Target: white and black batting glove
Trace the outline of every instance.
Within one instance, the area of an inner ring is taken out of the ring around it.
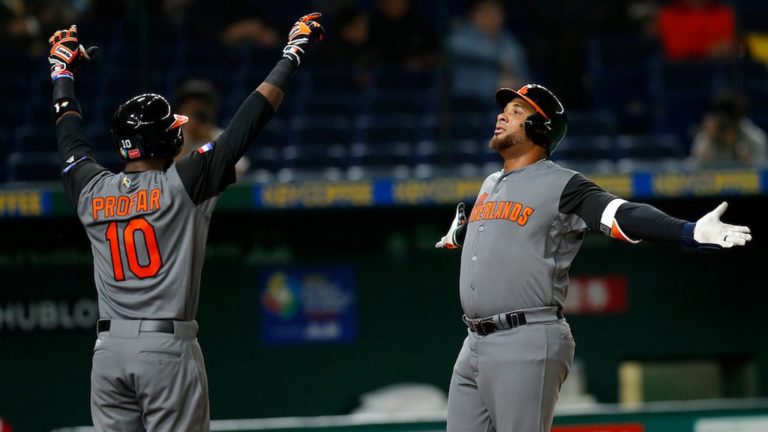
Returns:
[[[467,219],[465,213],[465,204],[462,202],[457,205],[456,214],[446,235],[442,237],[440,241],[436,242],[435,248],[454,249],[458,248],[462,245],[466,232]]]
[[[56,31],[49,39],[49,51],[48,60],[50,65],[51,79],[55,80],[62,77],[73,79],[73,73],[83,62],[91,60],[91,56],[99,47],[91,47],[86,50],[84,46],[79,43],[77,29],[76,25],[72,25],[69,29]]]
[[[317,21],[323,14],[315,12],[301,17],[293,26],[290,31],[287,44],[283,50],[283,57],[291,61],[296,66],[301,65],[301,60],[305,54],[311,43],[316,43],[322,41],[324,37],[324,29]]]
[[[740,226],[725,224],[720,219],[727,208],[727,202],[724,202],[715,209],[705,215],[696,222],[693,232],[693,238],[700,248],[708,249],[730,248],[734,246],[743,246],[752,239],[749,228],[745,226]]]

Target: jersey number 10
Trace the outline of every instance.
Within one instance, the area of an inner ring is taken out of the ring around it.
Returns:
[[[156,276],[162,265],[162,259],[158,247],[157,238],[153,227],[143,216],[129,220],[122,231],[122,243],[128,263],[129,269],[139,280]],[[121,245],[117,222],[112,222],[107,225],[106,238],[109,243],[115,280],[120,281],[125,281],[121,250]],[[147,251],[148,263],[143,266],[139,261],[135,238],[137,231],[142,233]]]

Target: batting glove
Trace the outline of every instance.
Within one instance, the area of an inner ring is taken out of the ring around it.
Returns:
[[[322,41],[324,37],[324,29],[316,20],[320,18],[322,14],[315,12],[302,17],[292,26],[288,39],[288,43],[283,50],[283,57],[291,61],[295,66],[299,66],[304,55],[310,43],[316,43]]]
[[[466,233],[466,223],[467,221],[465,213],[465,203],[458,203],[456,210],[456,215],[446,235],[442,237],[440,241],[436,242],[435,248],[455,249],[461,246]]]
[[[720,219],[728,205],[727,202],[723,202],[716,209],[705,215],[696,222],[693,232],[693,238],[702,248],[730,248],[734,246],[743,246],[752,239],[749,228],[745,226],[739,226],[722,223]]]
[[[74,79],[73,73],[83,62],[91,59],[91,53],[98,48],[92,47],[87,50],[78,42],[77,29],[76,25],[72,25],[68,30],[60,30],[54,33],[49,39],[49,47],[50,49],[48,59],[50,65],[51,79],[54,80],[64,77]]]

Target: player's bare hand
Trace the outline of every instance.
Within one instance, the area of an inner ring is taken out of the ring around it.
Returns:
[[[728,206],[727,202],[724,202],[715,209],[701,218],[696,223],[693,236],[694,240],[700,244],[707,245],[716,245],[723,248],[729,248],[735,246],[743,246],[752,239],[749,227],[733,225],[723,223],[720,219]]]
[[[459,248],[461,245],[466,232],[466,224],[467,222],[465,212],[465,203],[458,203],[456,210],[456,214],[446,235],[442,237],[440,241],[436,242],[435,248],[454,249]]]
[[[297,66],[301,64],[301,61],[307,50],[312,44],[321,42],[324,38],[324,30],[318,21],[322,14],[317,12],[313,12],[304,16],[295,22],[289,33],[288,42],[283,51],[283,57],[288,59]]]
[[[51,76],[52,80],[63,77],[73,78],[73,73],[83,62],[91,60],[92,56],[98,48],[92,47],[86,50],[84,46],[79,43],[77,25],[73,25],[68,29],[60,30],[55,32],[49,39],[49,54],[48,59],[50,66]]]

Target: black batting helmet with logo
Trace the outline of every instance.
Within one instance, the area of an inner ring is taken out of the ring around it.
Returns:
[[[134,160],[152,158],[172,158],[180,152],[183,144],[183,136],[180,127],[189,120],[186,116],[178,115],[172,113],[170,104],[162,96],[150,93],[133,97],[118,107],[114,115],[112,125],[112,132],[115,143],[122,158],[129,161]]]
[[[564,106],[550,90],[538,84],[528,84],[516,91],[509,88],[502,88],[496,91],[495,98],[498,106],[503,110],[509,102],[516,98],[523,99],[537,111],[526,119],[525,126],[526,133],[534,143],[545,148],[548,156],[552,154],[567,132],[567,117]]]

